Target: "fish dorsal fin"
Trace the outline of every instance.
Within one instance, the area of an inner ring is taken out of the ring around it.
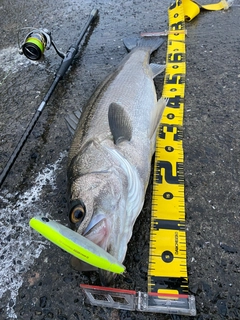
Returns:
[[[164,71],[166,66],[164,65],[157,64],[153,63],[151,63],[150,65],[151,71],[152,69],[153,78],[157,77],[156,76]]]
[[[113,136],[114,142],[116,144],[118,144],[125,140],[130,141],[132,136],[132,126],[131,121],[128,115],[124,109],[123,107],[116,103],[111,103],[109,107],[108,115],[108,119],[111,132]]]
[[[76,111],[72,113],[71,113],[66,117],[65,118],[67,125],[68,128],[71,134],[73,135],[76,130],[77,126],[78,123],[81,116],[81,112],[82,111],[78,110]]]

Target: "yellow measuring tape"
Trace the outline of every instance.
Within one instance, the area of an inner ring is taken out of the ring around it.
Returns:
[[[152,201],[152,212],[150,238],[148,281],[148,291],[163,294],[175,294],[183,295],[188,294],[188,281],[186,247],[184,181],[183,163],[184,157],[182,140],[183,136],[184,94],[185,90],[186,64],[185,33],[185,20],[191,21],[199,12],[201,8],[209,10],[214,10],[227,9],[229,4],[224,0],[216,4],[202,6],[190,0],[178,0],[169,7],[168,13],[169,17],[169,27],[166,62],[166,69],[162,96],[169,99],[160,124],[156,144]]]
[[[187,0],[183,0],[182,3],[183,8],[184,12],[185,20],[188,21],[192,20],[195,17],[200,13],[200,9],[210,10],[215,11],[225,9],[223,10],[227,10],[228,9],[230,5],[229,4],[226,0],[221,0],[220,2],[213,4],[202,5],[196,2],[197,1]]]

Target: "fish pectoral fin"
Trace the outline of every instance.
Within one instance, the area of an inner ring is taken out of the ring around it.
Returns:
[[[155,64],[156,63],[151,63],[150,65],[151,71],[152,69],[153,78],[157,77],[156,76],[164,71],[166,67],[165,65]]]
[[[132,137],[132,124],[130,119],[127,113],[124,109],[123,107],[116,103],[111,103],[109,107],[108,115],[108,119],[111,132],[113,136],[114,142],[116,145],[120,143],[125,140],[130,141]]]
[[[76,130],[77,126],[78,123],[81,116],[81,112],[82,111],[78,110],[76,111],[72,113],[71,113],[66,117],[65,118],[67,125],[68,128],[71,134],[73,135]]]

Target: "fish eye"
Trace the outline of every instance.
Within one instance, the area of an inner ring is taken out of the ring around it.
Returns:
[[[70,212],[69,216],[71,223],[75,224],[83,221],[86,212],[84,204],[83,205],[82,201],[77,201],[77,203],[74,201],[75,202],[70,211]]]
[[[71,217],[70,215],[71,222],[75,224],[81,221],[82,221],[85,216],[85,212],[82,206],[78,206],[74,208],[73,209],[71,212]]]

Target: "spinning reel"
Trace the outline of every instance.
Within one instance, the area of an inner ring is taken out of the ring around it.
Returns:
[[[36,29],[28,27],[22,29],[21,30],[30,29],[31,31],[26,35],[24,40],[22,44],[20,46],[19,41],[19,35],[20,29],[18,33],[19,54],[24,54],[28,59],[33,60],[39,60],[41,59],[43,55],[45,50],[48,50],[51,46],[52,45],[57,53],[61,58],[65,58],[65,54],[58,50],[52,39],[52,37],[50,31],[46,29]]]
[[[19,53],[25,55],[28,59],[33,60],[39,60],[43,55],[45,50],[49,49],[51,45],[52,45],[57,53],[62,59],[59,67],[55,75],[53,82],[32,118],[18,143],[4,168],[0,174],[0,188],[3,183],[8,173],[15,161],[23,146],[36,123],[44,109],[47,103],[55,89],[58,83],[63,77],[72,63],[79,50],[80,43],[85,35],[90,25],[95,19],[98,15],[98,9],[93,9],[90,14],[86,23],[82,29],[76,43],[71,45],[65,54],[58,50],[52,40],[51,33],[46,29],[23,28],[18,30],[18,39]],[[31,30],[24,39],[24,40],[20,46],[19,35],[20,31],[27,30]]]

